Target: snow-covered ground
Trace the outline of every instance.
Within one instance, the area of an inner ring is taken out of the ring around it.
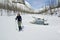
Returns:
[[[45,15],[35,14],[22,14],[22,18],[23,20],[22,24],[24,27],[23,31],[20,31],[20,33],[17,29],[16,31],[17,27],[17,23],[16,22],[18,21],[15,21],[15,16],[0,16],[0,40],[60,40],[60,18],[56,16],[51,16],[47,15],[43,16]],[[49,25],[43,25],[33,24],[29,23],[33,20],[32,16],[39,17],[44,17],[44,19],[46,19]]]

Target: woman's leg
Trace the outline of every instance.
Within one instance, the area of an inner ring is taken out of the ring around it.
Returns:
[[[21,27],[21,22],[19,20],[18,22],[19,32],[22,28]]]

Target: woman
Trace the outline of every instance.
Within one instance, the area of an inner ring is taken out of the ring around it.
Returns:
[[[19,31],[22,30],[21,26],[22,20],[22,18],[20,14],[18,13],[15,19],[17,20],[18,24]]]

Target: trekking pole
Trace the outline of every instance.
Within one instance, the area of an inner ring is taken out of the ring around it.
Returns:
[[[18,30],[17,26],[18,28],[17,24],[17,21],[15,19],[16,30]]]
[[[22,22],[21,25],[23,29],[24,27],[23,23]]]

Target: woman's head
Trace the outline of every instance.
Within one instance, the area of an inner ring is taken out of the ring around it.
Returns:
[[[20,13],[18,13],[17,16],[20,16]]]

